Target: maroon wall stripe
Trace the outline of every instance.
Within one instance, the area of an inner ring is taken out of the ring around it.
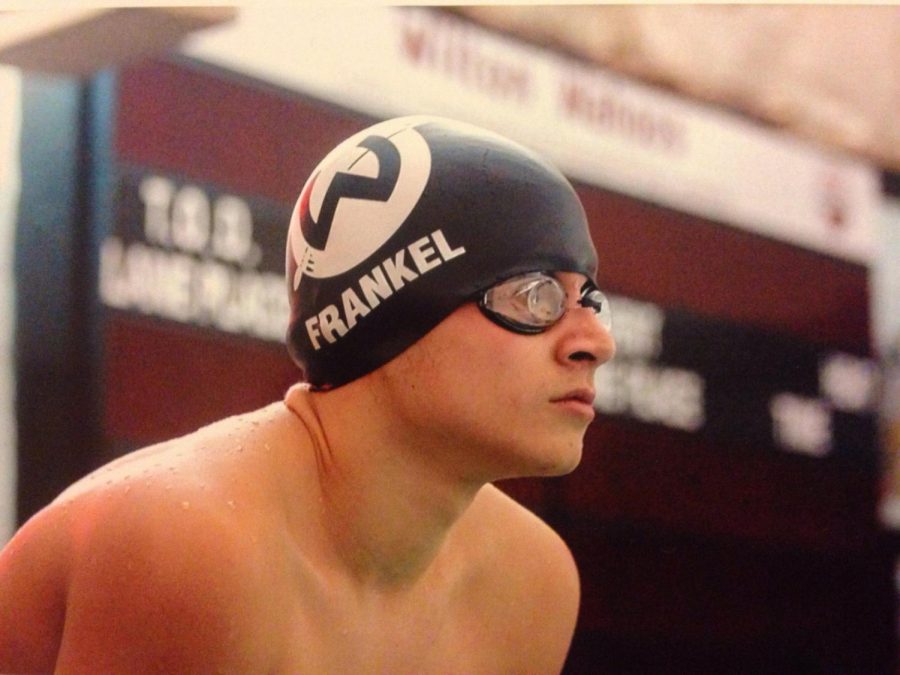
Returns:
[[[124,69],[120,76],[115,142],[116,155],[125,162],[168,170],[200,180],[223,185],[242,194],[262,196],[292,204],[315,165],[337,142],[357,131],[369,122],[368,118],[337,112],[325,104],[314,104],[301,97],[225,77],[217,76],[200,68],[159,61],[147,61]]]
[[[866,268],[767,238],[596,188],[580,187],[579,191],[587,211],[600,261],[600,275],[604,285],[625,295],[701,314],[797,336],[817,344],[837,346],[863,355],[870,352],[869,300]]]

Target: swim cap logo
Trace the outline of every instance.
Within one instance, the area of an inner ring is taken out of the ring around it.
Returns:
[[[431,153],[426,141],[408,120],[392,120],[371,128],[347,140],[332,151],[318,166],[303,189],[292,217],[289,248],[297,267],[292,282],[294,290],[298,288],[303,275],[324,278],[336,276],[356,266],[375,252],[401,227],[421,197],[431,170]]]
[[[343,198],[354,198],[386,202],[392,193],[399,177],[400,157],[398,150],[388,139],[372,136],[361,141],[358,147],[370,149],[377,158],[379,166],[379,175],[374,178],[346,172],[337,172],[325,192],[317,223],[307,209],[301,213],[301,229],[308,244],[320,250],[325,249],[338,205]]]

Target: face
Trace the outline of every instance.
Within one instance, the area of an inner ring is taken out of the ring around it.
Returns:
[[[464,305],[397,358],[371,374],[385,394],[385,402],[401,417],[403,426],[423,438],[423,447],[441,448],[439,458],[465,477],[480,481],[527,475],[559,475],[573,470],[580,460],[584,433],[594,414],[592,406],[594,370],[614,356],[614,341],[593,310],[576,304],[586,277],[572,273],[556,273],[567,294],[567,312],[545,332],[532,335],[517,334],[487,319],[473,302]]]

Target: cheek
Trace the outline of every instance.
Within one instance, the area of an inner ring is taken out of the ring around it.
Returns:
[[[538,421],[534,416],[541,412],[541,404],[547,398],[546,377],[546,368],[537,357],[537,349],[520,349],[518,344],[506,344],[476,360],[469,361],[469,392],[484,411],[492,411],[497,423],[510,424],[514,421],[517,427]]]
[[[548,365],[553,359],[550,347],[541,336],[523,336],[512,333],[490,322],[474,307],[464,307],[428,335],[410,350],[407,361],[409,376],[424,384],[429,383],[439,398],[460,399],[479,409],[516,409],[531,403],[543,392],[542,381],[546,379]]]

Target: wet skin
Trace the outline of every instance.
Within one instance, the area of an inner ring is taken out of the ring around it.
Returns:
[[[574,629],[579,594],[576,568],[565,545],[544,523],[488,483],[512,475],[549,475],[569,472],[580,460],[581,440],[591,417],[581,399],[596,367],[613,355],[613,341],[588,310],[574,309],[543,335],[523,337],[494,326],[471,305],[461,308],[403,355],[367,377],[323,395],[294,386],[280,403],[209,426],[193,434],[128,455],[75,484],[25,526],[0,557],[0,671],[112,672],[397,673],[558,673]],[[569,290],[576,294],[581,277],[563,278]]]

